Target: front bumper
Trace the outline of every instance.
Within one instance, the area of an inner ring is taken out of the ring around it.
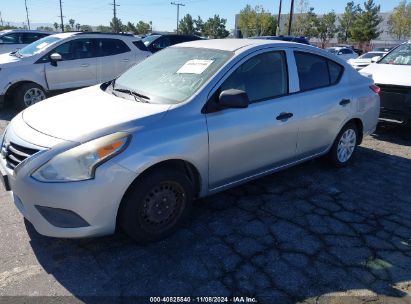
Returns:
[[[64,183],[43,183],[32,178],[31,173],[43,163],[45,158],[51,151],[32,156],[13,170],[8,166],[5,158],[0,155],[0,170],[2,175],[7,175],[11,190],[10,194],[18,210],[22,213],[24,217],[32,223],[37,232],[43,235],[54,237],[75,238],[105,235],[113,233],[116,227],[117,212],[123,196],[129,186],[136,177],[136,173],[130,171],[117,164],[112,160],[105,163],[97,168],[95,178],[87,181]],[[50,218],[53,214],[61,216],[63,214],[76,214],[88,225],[79,225],[75,227],[68,225],[59,225],[59,220]],[[44,210],[52,210],[52,212],[45,213]]]

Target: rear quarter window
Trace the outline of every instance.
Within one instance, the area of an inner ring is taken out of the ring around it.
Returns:
[[[304,52],[294,52],[295,56],[299,79],[300,91],[306,91],[325,87],[337,84],[341,78],[343,73],[344,69],[341,65],[329,59],[322,56]]]
[[[142,42],[144,41],[138,40],[136,41],[134,41],[132,42],[135,47],[136,45],[136,48],[142,51],[148,51],[148,50],[144,43]]]

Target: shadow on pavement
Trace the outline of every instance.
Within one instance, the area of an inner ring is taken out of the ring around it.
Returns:
[[[375,139],[392,143],[405,146],[411,146],[411,124],[404,124],[384,122],[379,122],[376,132],[372,135]]]
[[[27,223],[32,248],[41,266],[70,292],[83,302],[93,302],[93,296],[254,296],[262,303],[309,301],[330,293],[350,291],[353,302],[361,298],[371,300],[360,290],[366,290],[398,300],[411,291],[411,286],[404,283],[411,280],[411,195],[410,191],[411,171],[411,160],[360,147],[353,164],[337,171],[321,160],[316,160],[258,180],[197,202],[190,220],[173,236],[163,241],[143,247],[135,244],[121,233],[108,237],[78,240],[53,239],[41,236]],[[380,130],[376,136],[388,135]],[[109,298],[111,302],[120,298]]]

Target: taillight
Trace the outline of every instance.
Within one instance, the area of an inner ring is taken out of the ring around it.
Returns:
[[[370,88],[374,93],[379,94],[380,94],[381,90],[381,88],[376,85],[375,86],[374,84],[370,86]]]

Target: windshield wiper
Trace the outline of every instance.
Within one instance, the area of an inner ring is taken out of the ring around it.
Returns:
[[[139,102],[148,103],[148,102],[150,99],[149,97],[136,92],[128,89],[125,89],[113,88],[113,91],[117,92],[124,93],[128,94],[134,97],[135,100]]]
[[[14,51],[12,52],[8,55],[16,57],[21,58],[21,57],[18,51]]]

